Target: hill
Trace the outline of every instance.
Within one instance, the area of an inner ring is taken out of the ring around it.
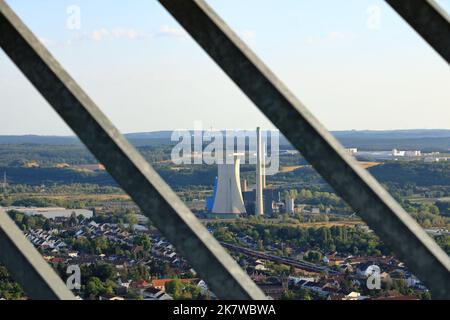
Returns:
[[[405,150],[421,150],[427,152],[433,151],[450,152],[450,130],[442,129],[415,129],[411,130],[389,130],[385,131],[365,130],[331,131],[332,133],[345,147],[354,147],[363,150],[390,150],[395,148]],[[11,135],[4,135],[0,137],[0,145],[5,144],[25,144],[68,145],[77,145],[81,144],[78,138],[73,136],[50,136],[28,135],[17,136]],[[176,143],[171,140],[172,131],[167,130],[163,131],[132,133],[125,134],[125,136],[133,145],[138,146],[172,145]],[[280,140],[280,147],[283,149],[292,149],[292,147],[285,137],[281,135]]]

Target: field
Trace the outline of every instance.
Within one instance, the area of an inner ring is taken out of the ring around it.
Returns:
[[[282,173],[287,173],[292,172],[298,169],[303,168],[308,166],[305,165],[297,165],[293,166],[281,166],[279,172]],[[362,161],[357,162],[364,168],[366,169],[377,166],[383,164],[380,162]]]
[[[102,201],[123,200],[130,200],[130,197],[126,194],[47,194],[25,193],[21,193],[20,198],[38,199],[57,200],[91,200]],[[12,195],[16,197],[19,195]]]
[[[329,228],[335,226],[339,226],[354,227],[358,225],[364,225],[363,221],[357,220],[350,220],[346,221],[338,221],[318,222],[306,222],[294,224],[303,227],[312,227],[316,228],[325,227]]]
[[[366,169],[377,166],[383,164],[380,162],[375,162],[363,161],[359,161],[359,164],[365,169]]]
[[[296,166],[283,166],[281,167],[279,172],[282,173],[286,173],[294,171],[300,168],[305,167],[304,165],[300,165]]]

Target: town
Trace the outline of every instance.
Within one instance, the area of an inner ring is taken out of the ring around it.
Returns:
[[[218,221],[206,223],[209,231],[215,235],[270,299],[320,299],[343,300],[376,299],[409,299],[430,298],[428,291],[407,269],[405,265],[390,255],[369,229],[360,224],[353,228],[345,225],[314,229],[274,225],[268,228],[273,236],[259,234],[266,219],[251,222],[243,220],[231,223]],[[137,214],[128,214],[122,223],[105,222],[105,215],[99,213],[87,218],[74,212],[68,217],[45,218],[41,215],[27,215],[15,209],[9,211],[12,218],[23,227],[26,236],[58,272],[63,279],[68,279],[67,268],[72,265],[80,266],[82,271],[81,288],[78,293],[79,298],[116,300],[127,299],[161,300],[182,299],[217,299],[214,294],[171,244],[166,241],[144,216]],[[367,279],[372,273],[370,267],[376,265],[383,286],[372,290],[367,289]],[[317,250],[318,244],[325,241],[321,247],[328,250]],[[349,250],[344,245],[344,239],[348,240]]]
[[[172,144],[168,144],[139,146],[139,150],[203,224],[270,299],[335,300],[368,300],[429,299],[433,296],[424,286],[342,199],[337,196],[300,154],[282,143],[279,155],[279,173],[266,176],[264,162],[269,159],[261,155],[255,164],[241,164],[235,155],[230,163],[211,165],[174,164],[170,159]],[[204,280],[163,236],[146,216],[80,145],[43,145],[35,144],[3,144],[5,152],[0,155],[0,170],[3,174],[0,204],[26,236],[64,281],[68,281],[74,267],[80,270],[79,286],[71,289],[79,299],[123,300],[134,299],[154,300],[217,299]],[[418,152],[386,152],[370,151],[360,144],[357,148],[348,148],[348,152],[365,168],[370,171],[410,214],[415,218],[446,252],[450,253],[450,185],[448,153],[441,149]],[[26,294],[9,276],[5,268],[0,266],[0,299],[27,299]],[[439,161],[428,161],[431,155],[439,157]]]

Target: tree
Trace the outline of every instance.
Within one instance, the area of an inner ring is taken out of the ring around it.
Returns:
[[[420,298],[423,300],[431,300],[431,295],[429,291],[426,291],[422,293]]]
[[[11,279],[8,273],[6,268],[0,265],[0,299],[15,300],[23,298],[25,295],[22,289],[19,284],[18,284]]]
[[[95,239],[95,249],[96,253],[100,254],[105,252],[108,248],[109,247],[109,243],[106,237],[102,236]]]
[[[165,288],[166,292],[170,294],[173,298],[177,300],[179,299],[183,300],[200,299],[202,298],[202,293],[200,288],[194,284],[189,282],[183,283],[180,279],[175,279],[165,284]]]
[[[105,282],[109,280],[114,280],[114,279],[116,275],[115,267],[113,265],[106,263],[100,263],[92,265],[90,267],[91,276],[99,278],[101,281]]]
[[[44,222],[43,226],[42,227],[44,230],[49,231],[51,228],[51,224],[49,219],[46,219]]]
[[[107,294],[112,294],[114,289],[110,286],[104,284],[100,279],[96,277],[91,277],[88,281],[85,287],[85,295],[86,295],[92,298],[97,297],[100,295]]]
[[[184,288],[183,284],[180,280],[176,279],[171,281],[170,281],[165,284],[165,291],[171,295],[172,295],[173,298],[176,299],[182,295],[183,288]]]
[[[75,212],[71,212],[73,213],[71,214],[68,222],[69,226],[76,226],[78,224],[78,220]]]
[[[320,262],[322,258],[322,254],[321,253],[317,251],[311,251],[313,250],[309,251],[305,257],[305,260],[315,263],[316,263]]]
[[[138,235],[135,239],[135,244],[141,246],[143,246],[146,251],[150,250],[151,246],[151,242],[149,236],[145,234],[141,234],[143,235]]]
[[[73,248],[76,250],[86,253],[91,253],[92,251],[92,247],[90,241],[85,237],[79,237],[79,238],[73,241]]]
[[[134,213],[128,213],[125,218],[127,223],[129,224],[129,228],[132,229],[138,222],[137,215]]]

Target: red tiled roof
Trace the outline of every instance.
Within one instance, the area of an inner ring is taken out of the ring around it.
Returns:
[[[138,287],[142,288],[150,286],[150,283],[144,280],[140,280],[133,282],[132,286],[133,285],[134,287]]]
[[[193,281],[196,279],[173,279],[170,278],[166,279],[156,279],[152,280],[152,285],[155,287],[164,287],[166,283],[175,280],[179,280],[183,283],[188,283]]]

